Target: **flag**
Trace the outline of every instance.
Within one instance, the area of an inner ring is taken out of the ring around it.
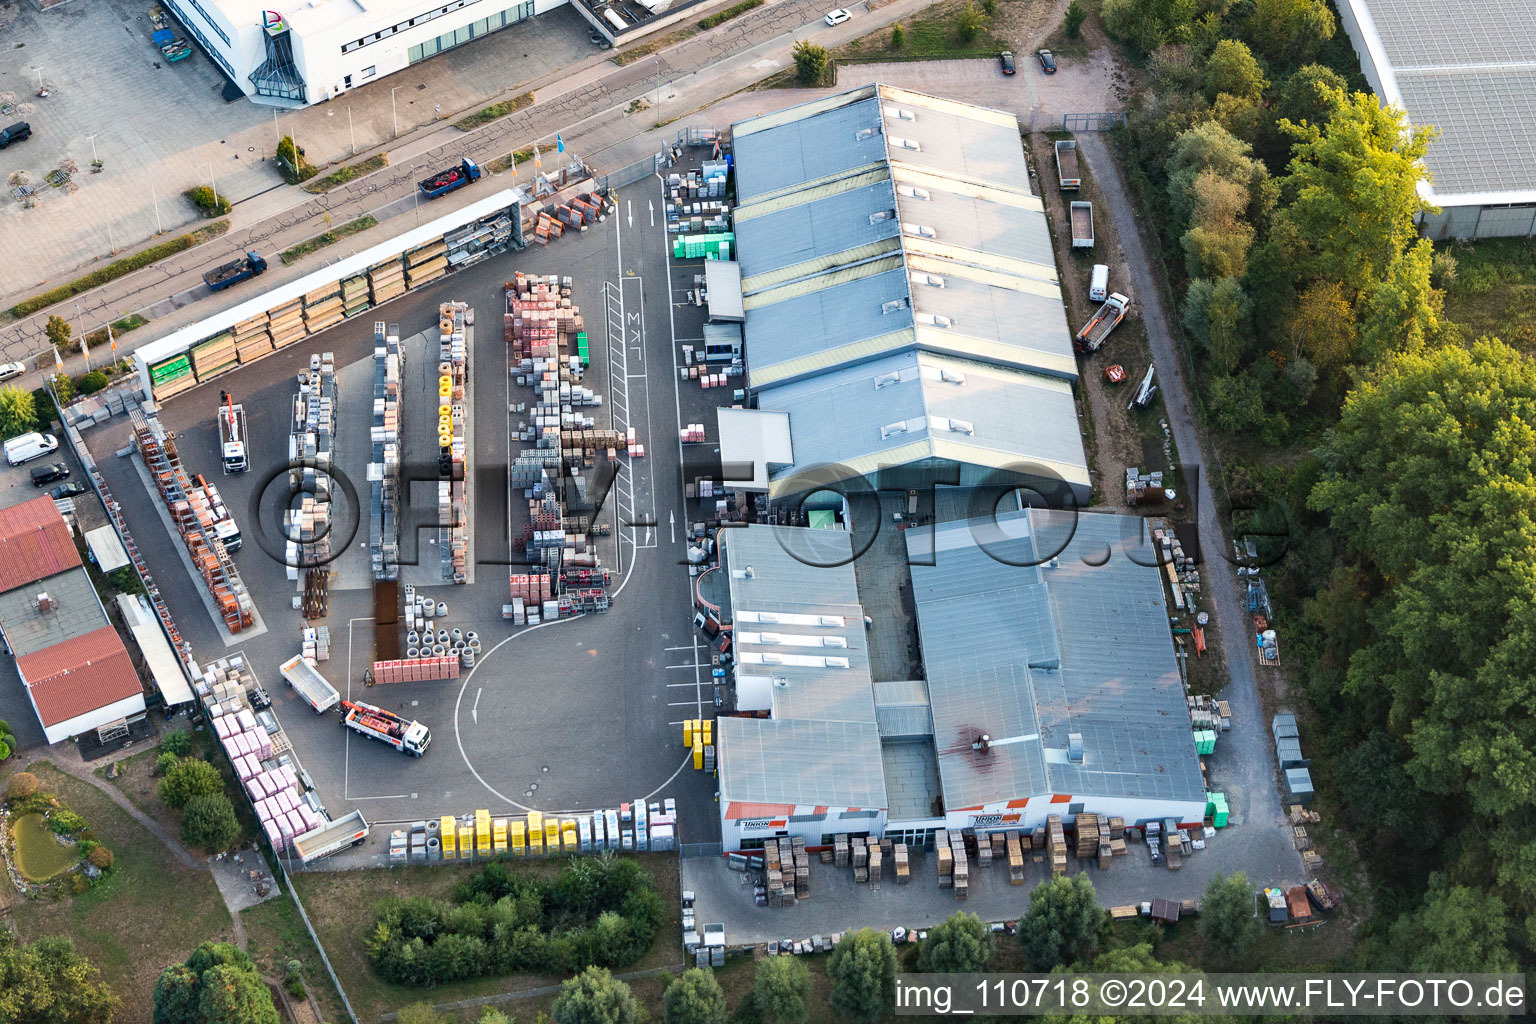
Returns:
[[[79,340],[81,352],[83,356],[89,359],[87,341],[86,335],[82,334]]]
[[[55,358],[56,372],[63,372],[64,364],[61,356],[56,345],[53,346],[53,353]]]
[[[517,169],[517,164],[516,155],[514,152],[511,156],[511,169],[514,179],[518,178]]]
[[[116,345],[115,338],[112,333],[111,324],[107,325],[107,330],[110,346],[110,350],[113,356],[115,363],[115,357]]]
[[[557,139],[557,154],[563,154],[565,150],[563,139],[560,133],[557,132],[556,141]]]
[[[534,150],[534,161],[536,169],[542,170],[542,165],[540,151],[538,146],[536,143],[533,148]]]

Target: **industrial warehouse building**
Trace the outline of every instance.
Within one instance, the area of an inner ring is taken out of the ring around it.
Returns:
[[[747,382],[763,413],[788,413],[793,462],[769,473],[768,494],[777,499],[801,492],[807,466],[833,464],[841,479],[863,478],[882,489],[917,487],[937,479],[967,487],[1013,479],[1057,498],[1065,491],[1086,504],[1091,485],[1071,394],[1077,370],[1043,204],[1031,190],[1015,117],[1008,114],[876,84],[738,123],[732,127],[738,199],[734,222],[740,266]],[[749,451],[721,449],[725,461],[763,465],[776,461]]]
[[[0,511],[0,635],[15,663],[30,702],[50,744],[144,714],[146,707],[141,684],[128,651],[111,623],[84,568],[69,525],[51,498],[43,496]]]
[[[883,836],[921,845],[937,829],[1034,829],[1055,813],[1070,821],[1079,811],[1125,817],[1127,824],[1172,818],[1187,824],[1204,820],[1205,791],[1168,622],[1161,577],[1137,517],[1030,509],[1006,513],[993,520],[955,521],[907,534],[925,680],[872,680],[848,532],[760,525],[722,531],[723,571],[728,574],[729,603],[721,609],[734,634],[738,710],[769,714],[766,718],[727,717],[719,719],[721,832],[726,849],[752,849],[773,836],[801,835],[810,846],[828,843],[835,834]]]
[[[234,86],[256,101],[284,107],[300,107],[333,99],[349,90],[520,21],[563,5],[568,0],[365,0],[309,0],[277,12],[242,0],[164,0],[164,6],[170,9]]]
[[[1439,132],[1425,158],[1433,182],[1420,185],[1421,195],[1441,211],[1421,215],[1422,233],[1434,240],[1453,238],[1530,237],[1536,229],[1536,6],[1526,0],[1482,0],[1474,4],[1413,0],[1340,0],[1339,12],[1370,86],[1383,101],[1403,108],[1412,122],[1434,126]]]

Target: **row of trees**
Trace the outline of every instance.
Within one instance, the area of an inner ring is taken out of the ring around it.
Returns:
[[[186,733],[171,733],[163,741],[155,769],[162,774],[158,787],[160,800],[179,812],[181,839],[193,848],[216,852],[226,849],[240,838],[241,828],[234,806],[226,791],[223,777],[213,765],[201,759],[188,757],[181,758],[165,745],[169,742],[185,753]]]
[[[384,899],[377,908],[374,928],[366,943],[367,955],[381,977],[398,984],[429,986],[481,976],[525,972],[567,974],[589,965],[621,968],[649,950],[666,912],[649,874],[634,860],[608,857],[574,858],[551,883],[533,879],[497,862],[460,887],[451,902],[418,897]]]
[[[1452,275],[1455,260],[1418,236],[1424,156],[1435,132],[1350,85],[1360,82],[1358,64],[1324,0],[1253,0],[1240,4],[1176,0],[1106,0],[1102,12],[1108,30],[1144,54],[1150,83],[1129,137],[1129,167],[1155,211],[1165,250],[1181,256],[1170,267],[1210,424],[1227,439],[1226,482],[1233,502],[1270,507],[1291,535],[1290,557],[1269,571],[1280,614],[1293,623],[1289,658],[1327,729],[1314,730],[1319,782],[1337,787],[1342,812],[1372,866],[1377,916],[1363,931],[1356,967],[1392,970],[1504,970],[1517,947],[1536,948],[1536,825],[1529,812],[1536,781],[1536,708],[1530,699],[1536,541],[1531,453],[1536,446],[1536,371],[1527,357],[1492,338],[1471,343],[1446,316],[1437,282]],[[1286,451],[1278,460],[1255,448],[1255,439]]]
[[[203,942],[183,963],[166,968],[159,977],[153,992],[153,1024],[280,1024],[282,1019],[272,997],[256,966],[245,952],[228,943]]]

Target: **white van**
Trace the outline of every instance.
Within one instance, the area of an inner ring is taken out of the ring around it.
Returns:
[[[56,451],[60,445],[57,438],[50,434],[31,432],[3,442],[7,462],[12,465],[18,465]]]
[[[1093,266],[1091,274],[1089,297],[1092,302],[1105,302],[1107,295],[1109,270],[1107,265],[1098,264]]]

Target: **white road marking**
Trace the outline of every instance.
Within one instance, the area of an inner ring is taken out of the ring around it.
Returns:
[[[477,692],[474,704],[471,710],[472,719],[477,725],[478,721],[478,704],[484,688],[477,688]]]

